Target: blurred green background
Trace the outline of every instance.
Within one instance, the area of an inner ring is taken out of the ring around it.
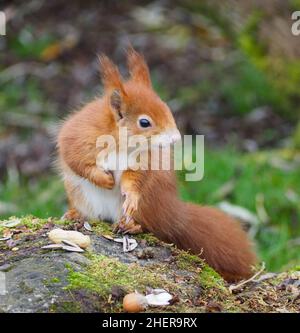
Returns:
[[[71,2],[32,0],[28,1],[2,1],[0,7],[7,15],[7,36],[0,36],[0,219],[31,214],[41,217],[61,216],[67,207],[62,184],[52,165],[55,158],[55,145],[53,137],[58,124],[68,113],[102,91],[98,72],[97,53],[104,52],[112,57],[125,74],[125,60],[124,51],[129,41],[147,58],[156,90],[169,103],[182,133],[205,135],[205,176],[201,182],[187,184],[179,174],[181,196],[185,199],[206,204],[219,205],[236,214],[242,209],[244,224],[256,241],[258,253],[270,270],[281,270],[300,264],[300,121],[300,38],[291,34],[291,12],[300,9],[300,0],[283,1],[275,0],[261,1],[171,0],[143,1],[106,1],[76,0]]]

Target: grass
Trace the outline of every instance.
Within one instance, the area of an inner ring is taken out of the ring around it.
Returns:
[[[4,183],[0,184],[0,201],[3,206],[3,211],[0,215],[1,219],[7,218],[12,215],[24,216],[30,214],[35,216],[44,218],[53,216],[57,217],[61,217],[66,206],[66,202],[62,183],[56,176],[50,175],[52,176],[42,177],[33,181],[22,179],[6,180]]]
[[[263,72],[258,69],[246,59],[244,59],[236,64],[235,63],[235,68],[231,71],[229,76],[221,83],[220,91],[230,110],[236,114],[247,114],[257,107],[268,105],[272,105],[276,106],[280,104],[280,95],[266,77]]]

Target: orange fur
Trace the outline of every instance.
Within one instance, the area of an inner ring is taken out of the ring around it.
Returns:
[[[134,82],[138,82],[143,84],[150,88],[152,87],[151,80],[149,70],[147,65],[144,60],[143,56],[138,53],[131,47],[130,46],[127,53],[128,59],[128,66],[131,77]]]
[[[79,214],[88,218],[98,213],[97,205],[105,210],[101,205],[110,205],[115,210],[118,203],[117,199],[121,191],[125,196],[125,201],[120,206],[120,220],[115,220],[123,230],[135,233],[142,230],[151,232],[161,239],[175,244],[180,248],[190,251],[202,257],[228,280],[235,280],[248,277],[251,273],[251,267],[256,259],[246,235],[237,222],[218,210],[210,207],[203,207],[179,201],[176,187],[176,179],[174,171],[152,170],[138,171],[127,170],[122,173],[120,181],[116,176],[96,165],[96,160],[99,150],[96,146],[97,138],[101,135],[111,134],[119,144],[118,129],[122,126],[127,127],[129,135],[142,134],[148,138],[156,134],[160,134],[170,130],[177,131],[174,119],[168,107],[155,93],[152,89],[149,71],[143,57],[131,48],[128,52],[128,64],[131,76],[125,83],[116,66],[105,56],[100,56],[100,61],[104,87],[104,96],[88,104],[81,110],[73,114],[67,119],[62,127],[58,136],[58,147],[60,167],[65,180],[66,189],[70,205],[70,209],[76,209]],[[137,121],[141,115],[145,115],[151,119],[152,127],[145,129],[140,128]],[[96,205],[93,201],[93,193],[102,198]],[[102,204],[111,194],[112,202]],[[130,218],[130,223],[125,223],[124,215]],[[72,210],[69,216],[78,216]],[[102,192],[102,188],[112,192]],[[98,217],[103,218],[100,212]],[[123,217],[121,211],[123,207]]]
[[[107,92],[110,89],[119,89],[125,94],[122,81],[122,78],[118,69],[108,57],[104,55],[100,55],[99,58],[100,66],[100,70],[103,84]]]

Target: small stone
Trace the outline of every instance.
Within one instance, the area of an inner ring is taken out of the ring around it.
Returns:
[[[112,287],[111,291],[111,295],[113,300],[118,300],[122,299],[125,295],[126,294],[125,290],[120,286],[116,285]]]

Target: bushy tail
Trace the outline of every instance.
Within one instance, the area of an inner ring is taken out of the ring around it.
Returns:
[[[190,251],[195,254],[200,254],[201,257],[205,259],[207,263],[223,276],[227,281],[234,281],[249,277],[251,274],[251,267],[256,263],[256,257],[253,251],[252,246],[245,233],[237,222],[218,209],[186,203],[184,204],[186,219],[186,223],[182,224],[182,230],[177,230],[174,241],[178,247]]]

